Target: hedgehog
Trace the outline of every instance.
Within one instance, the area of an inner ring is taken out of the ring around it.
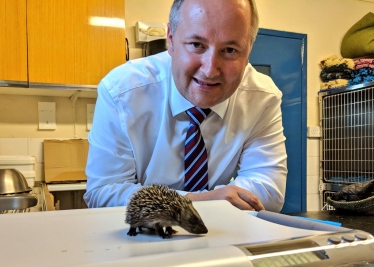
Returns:
[[[141,233],[143,227],[157,232],[160,237],[165,238],[170,238],[173,234],[178,233],[171,226],[179,226],[191,233],[196,234],[206,234],[208,230],[205,225],[199,214],[194,207],[191,200],[188,197],[182,196],[173,189],[165,185],[152,184],[143,187],[137,192],[133,196],[130,201],[126,211],[126,218],[125,222],[131,226],[127,234],[128,236],[135,236],[139,233],[136,230],[137,227]]]

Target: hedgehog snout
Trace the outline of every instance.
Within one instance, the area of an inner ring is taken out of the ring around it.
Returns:
[[[184,209],[182,209],[181,216],[181,226],[186,230],[191,233],[196,234],[205,234],[209,231],[208,230],[199,214],[192,204],[191,202],[190,205]]]
[[[208,233],[208,230],[206,226],[202,223],[201,225],[196,225],[192,226],[191,233],[196,234],[204,234]]]

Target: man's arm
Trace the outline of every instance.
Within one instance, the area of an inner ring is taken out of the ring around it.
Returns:
[[[120,114],[103,82],[100,82],[98,89],[99,96],[96,102],[94,120],[88,139],[90,144],[86,168],[87,182],[87,191],[83,197],[89,207],[120,206],[127,205],[130,198],[136,191],[140,189],[141,184],[137,184],[135,162],[133,155],[131,146],[125,133],[123,132],[119,118]]]

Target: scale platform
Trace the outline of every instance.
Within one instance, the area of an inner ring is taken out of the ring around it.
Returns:
[[[353,261],[355,256],[369,263],[374,254],[366,252],[373,249],[373,236],[364,232],[337,227],[326,230],[306,230],[275,223],[239,210],[226,201],[193,202],[209,231],[207,235],[193,235],[180,228],[174,227],[179,232],[169,239],[163,239],[146,231],[136,236],[128,236],[129,225],[125,223],[126,207],[88,209],[8,214],[2,215],[0,222],[0,237],[11,242],[3,242],[0,246],[1,265],[8,266],[147,266],[270,266],[262,264],[261,258],[276,257],[271,260],[283,260],[283,254],[298,256],[311,256],[315,260],[305,264],[314,264],[319,259],[318,266],[332,266],[333,261],[338,259],[336,251]],[[367,259],[360,256],[366,254]]]

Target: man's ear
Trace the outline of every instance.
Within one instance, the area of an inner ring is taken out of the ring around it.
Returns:
[[[171,30],[170,23],[168,23],[167,26],[167,37],[168,47],[168,51],[169,55],[172,55],[173,49],[174,51],[173,44],[173,35]]]

